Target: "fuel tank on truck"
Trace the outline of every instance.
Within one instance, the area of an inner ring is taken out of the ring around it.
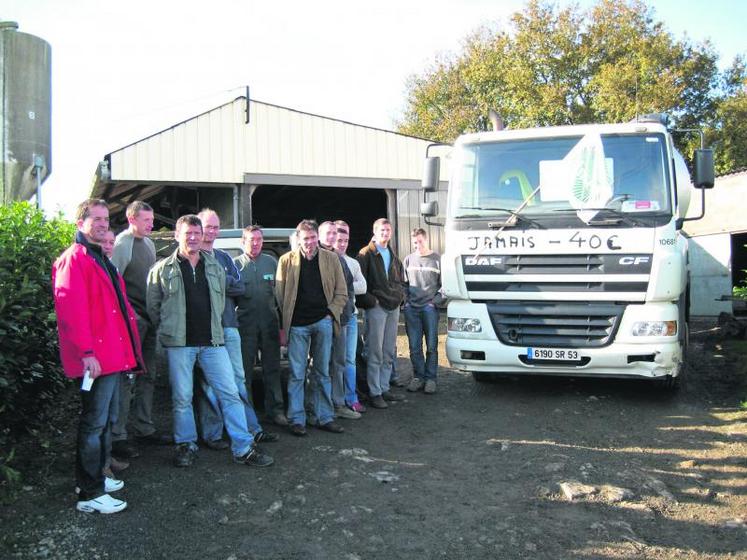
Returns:
[[[27,200],[35,194],[39,182],[43,182],[51,172],[51,47],[46,41],[30,34],[19,32],[17,22],[1,21],[0,26],[0,135],[0,202],[5,203],[14,200]]]

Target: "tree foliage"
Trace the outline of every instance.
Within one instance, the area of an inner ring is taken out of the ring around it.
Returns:
[[[508,25],[481,28],[467,37],[460,52],[437,58],[430,68],[408,80],[405,108],[399,127],[400,132],[450,143],[461,133],[485,129],[488,110],[494,108],[511,128],[602,122],[626,122],[644,113],[665,112],[671,116],[673,126],[684,128],[710,127],[713,140],[719,140],[733,129],[733,120],[743,118],[745,106],[744,93],[736,94],[745,70],[739,64],[722,75],[717,68],[718,57],[709,41],[694,45],[688,38],[676,39],[655,19],[653,10],[641,0],[601,0],[586,11],[573,4],[564,8],[538,0],[530,0],[523,11],[514,13]],[[700,142],[697,135],[682,135],[678,141],[687,153]],[[725,159],[723,165],[744,165],[747,154],[743,150],[741,163],[736,160],[737,150],[731,150],[730,163]]]
[[[716,170],[718,174],[723,174],[747,167],[747,71],[743,57],[738,57],[724,74],[722,87],[725,92],[716,109],[715,117],[706,131],[706,139],[714,149]]]
[[[32,428],[43,420],[46,407],[54,403],[54,396],[64,385],[64,377],[59,367],[58,347],[50,275],[53,261],[73,239],[74,226],[60,219],[46,220],[42,213],[26,202],[15,202],[6,206],[0,206],[0,427],[0,449],[7,450],[6,444],[11,436]],[[0,451],[0,466],[8,459]]]

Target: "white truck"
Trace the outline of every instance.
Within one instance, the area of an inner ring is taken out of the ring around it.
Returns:
[[[664,117],[653,115],[631,123],[582,125],[514,130],[497,130],[460,136],[449,153],[450,178],[445,216],[445,248],[442,258],[442,285],[449,300],[446,351],[452,367],[472,374],[476,381],[485,381],[497,374],[529,374],[650,379],[673,389],[682,372],[688,336],[688,243],[681,230],[693,188],[712,188],[714,181],[712,150],[696,149],[693,184],[684,159],[675,148]],[[436,190],[439,182],[439,157],[427,157],[423,185],[425,194]],[[426,221],[439,213],[435,200],[421,206]]]

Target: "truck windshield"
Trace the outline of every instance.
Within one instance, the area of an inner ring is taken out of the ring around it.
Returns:
[[[449,217],[453,219],[504,216],[507,209],[514,210],[527,200],[520,213],[541,220],[543,216],[557,216],[577,213],[584,222],[625,214],[636,219],[654,215],[671,215],[671,209],[666,140],[663,134],[637,134],[593,135],[466,144],[456,151],[449,197]]]

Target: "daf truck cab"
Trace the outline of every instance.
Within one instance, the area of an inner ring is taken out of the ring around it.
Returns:
[[[696,149],[694,185],[682,155],[676,150],[670,133],[659,115],[631,123],[583,125],[483,132],[464,135],[457,140],[450,153],[450,174],[445,221],[445,250],[442,257],[442,285],[449,300],[446,350],[450,364],[484,382],[496,374],[529,374],[650,379],[672,388],[681,374],[688,334],[688,243],[681,231],[693,189],[714,186],[713,152]],[[427,158],[423,185],[426,192],[437,189],[439,158]],[[434,202],[423,204],[423,215],[435,215],[438,209]]]

